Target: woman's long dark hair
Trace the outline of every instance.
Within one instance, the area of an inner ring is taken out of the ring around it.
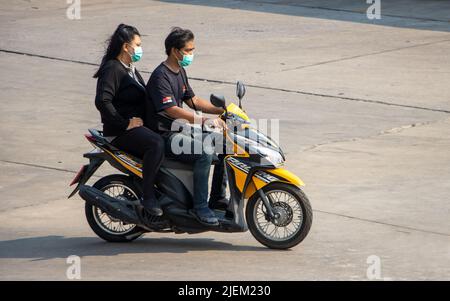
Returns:
[[[107,40],[108,46],[103,57],[99,68],[93,77],[98,78],[101,73],[102,69],[106,62],[116,57],[120,54],[122,47],[124,43],[129,43],[133,40],[135,35],[141,36],[139,32],[135,27],[128,25],[124,24],[120,24],[115,31],[111,37]]]

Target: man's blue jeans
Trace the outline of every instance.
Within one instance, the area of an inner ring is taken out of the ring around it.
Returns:
[[[193,174],[194,197],[193,201],[194,205],[194,209],[198,209],[208,207],[208,181],[212,162],[214,155],[214,145],[207,143],[203,143],[208,134],[206,133],[199,135],[195,138],[181,133],[167,133],[162,135],[166,143],[166,156],[175,160],[188,163],[193,163]],[[219,199],[225,198],[226,190],[226,181],[223,155],[218,154],[219,161],[214,168],[210,200],[215,201]],[[181,152],[173,149],[173,144],[181,147],[187,152]]]

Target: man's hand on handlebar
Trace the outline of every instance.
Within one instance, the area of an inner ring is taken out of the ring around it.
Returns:
[[[228,128],[225,121],[223,120],[219,117],[212,119],[204,119],[203,123],[207,128],[225,130],[223,129],[227,130]]]

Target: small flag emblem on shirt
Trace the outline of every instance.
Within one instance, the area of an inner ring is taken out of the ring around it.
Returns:
[[[169,95],[168,97],[164,97],[162,100],[163,105],[164,104],[172,102],[172,99]]]

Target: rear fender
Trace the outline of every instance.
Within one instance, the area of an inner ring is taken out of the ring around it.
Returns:
[[[69,198],[76,194],[79,190],[81,186],[85,184],[96,171],[102,164],[105,160],[105,154],[102,152],[91,152],[84,154],[84,158],[85,157],[89,159],[89,164],[83,165],[79,172],[70,185],[71,186],[77,184],[76,188],[74,189],[68,197]]]

